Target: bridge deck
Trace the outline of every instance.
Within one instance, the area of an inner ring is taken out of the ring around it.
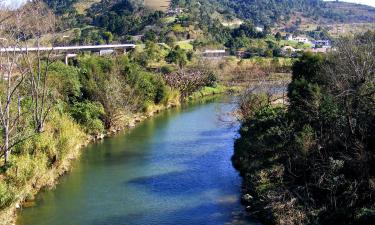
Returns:
[[[134,48],[137,46],[134,44],[115,44],[111,45],[97,45],[77,46],[69,46],[49,47],[16,47],[0,48],[0,52],[24,52],[29,51],[27,52],[40,51],[59,51],[80,50],[93,50],[114,49],[119,49]]]

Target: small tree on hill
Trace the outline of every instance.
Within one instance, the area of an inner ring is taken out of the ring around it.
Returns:
[[[185,50],[181,48],[177,45],[174,49],[169,52],[169,53],[166,57],[166,61],[170,63],[175,63],[177,66],[178,64],[179,69],[183,69],[183,67],[187,64],[188,60],[186,51]]]

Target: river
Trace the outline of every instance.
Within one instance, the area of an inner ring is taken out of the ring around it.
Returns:
[[[179,108],[168,110],[153,118],[146,120],[133,129],[124,133],[89,146],[84,151],[80,159],[74,162],[72,171],[61,178],[55,189],[44,191],[37,195],[35,206],[23,209],[18,215],[17,225],[99,225],[109,224],[152,225],[177,225],[192,224],[197,225],[210,224],[257,224],[246,215],[239,201],[241,185],[241,179],[233,168],[230,160],[233,150],[233,142],[239,126],[228,113],[234,109],[234,104],[219,98],[202,104],[192,104]]]

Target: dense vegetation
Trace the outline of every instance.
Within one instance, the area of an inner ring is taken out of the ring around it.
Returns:
[[[207,69],[199,73],[195,73],[190,69],[194,56],[187,51],[178,47],[170,48],[147,41],[146,48],[137,48],[127,54],[116,54],[104,56],[93,54],[81,53],[69,61],[69,65],[65,65],[60,54],[55,52],[30,52],[2,53],[0,59],[3,65],[10,65],[1,69],[2,78],[0,82],[0,158],[0,223],[10,224],[14,218],[12,214],[16,204],[34,197],[36,191],[45,186],[52,186],[58,177],[69,169],[70,162],[79,155],[80,146],[93,139],[101,138],[105,135],[114,133],[127,127],[155,112],[178,104],[195,91],[199,91],[206,86],[215,87],[217,81],[215,73]],[[3,37],[7,37],[13,46],[21,47],[31,44],[39,45],[41,34],[48,34],[53,29],[48,26],[53,16],[45,5],[36,1],[14,12],[0,14],[3,19],[0,31]],[[185,83],[178,82],[194,83],[194,89],[186,89]],[[176,83],[168,79],[173,72]],[[24,19],[12,20],[14,15]],[[21,34],[26,38],[18,38]]]
[[[289,105],[272,104],[268,96],[264,94],[249,94],[244,96],[240,106],[244,120],[240,133],[241,137],[235,143],[235,152],[233,158],[233,164],[240,172],[244,179],[245,193],[243,200],[249,210],[256,213],[267,224],[369,224],[374,218],[374,167],[375,95],[374,82],[375,76],[374,46],[375,34],[368,31],[365,35],[350,39],[342,40],[338,46],[337,51],[326,56],[306,54],[294,64],[292,81],[288,88]]]
[[[142,2],[130,0],[103,0],[89,6],[84,13],[78,13],[74,3],[84,3],[85,0],[66,1],[54,0],[44,0],[61,18],[59,25],[60,31],[72,30],[69,40],[72,44],[98,44],[115,41],[120,42],[134,41],[131,36],[141,35],[140,41],[164,42],[172,47],[182,40],[193,40],[194,49],[207,48],[221,48],[226,47],[233,51],[247,49],[251,52],[264,55],[265,51],[278,49],[284,45],[272,46],[264,38],[271,33],[271,28],[276,28],[289,33],[304,34],[316,39],[330,39],[328,32],[321,27],[305,30],[299,26],[303,23],[311,25],[316,24],[351,22],[371,22],[375,18],[370,7],[351,5],[347,6],[343,3],[332,4],[317,0],[312,1],[308,0],[268,1],[261,0],[245,1],[227,1],[221,0],[209,1],[205,0],[195,1],[175,0],[171,2],[172,8],[182,8],[182,12],[171,13],[149,10]],[[234,21],[244,22],[240,28],[236,25],[229,25]],[[264,28],[263,32],[256,31],[255,26]],[[55,44],[65,43],[68,39],[64,39]],[[239,32],[235,29],[247,29],[245,32]]]
[[[212,74],[202,73],[197,74],[187,71],[180,75],[173,76],[177,79],[182,79],[188,83],[194,84],[194,89],[187,92],[185,84],[180,82],[170,82],[167,78],[170,72],[166,70],[166,75],[147,71],[139,65],[135,55],[112,57],[107,57],[83,55],[73,62],[74,66],[68,66],[58,60],[50,65],[46,84],[48,93],[46,100],[50,107],[44,123],[42,132],[34,128],[34,119],[29,111],[35,107],[32,99],[26,94],[21,106],[22,116],[20,125],[17,121],[17,130],[9,135],[18,140],[9,152],[2,151],[0,156],[7,161],[0,162],[0,211],[21,200],[32,199],[35,191],[44,186],[52,185],[57,177],[68,169],[71,159],[76,158],[79,153],[79,147],[89,139],[99,137],[103,134],[110,133],[123,129],[134,123],[134,117],[175,105],[179,104],[180,97],[184,98],[207,85],[216,86],[216,76]],[[30,87],[25,83],[18,89],[16,93],[28,93]],[[167,82],[173,86],[167,86]],[[1,139],[1,145],[5,141]],[[0,218],[4,218],[1,212]],[[174,68],[173,63],[169,66]]]
[[[133,41],[140,44],[126,55],[103,56],[80,54],[66,65],[59,60],[60,55],[48,54],[1,53],[2,66],[0,88],[0,143],[2,160],[0,164],[0,218],[12,219],[1,212],[14,207],[14,203],[32,198],[39,188],[50,185],[69,168],[69,162],[79,154],[79,146],[89,139],[94,139],[132,125],[134,118],[176,104],[190,96],[224,89],[218,82],[217,73],[229,85],[287,73],[293,60],[288,57],[282,58],[281,48],[287,44],[300,49],[309,47],[303,44],[284,40],[280,33],[271,34],[271,26],[291,18],[293,10],[311,12],[310,18],[325,14],[318,8],[324,4],[320,1],[291,0],[285,1],[172,1],[173,7],[183,7],[183,12],[170,14],[146,9],[142,3],[128,0],[105,0],[94,3],[83,13],[76,10],[77,0],[44,0],[46,5],[34,0],[23,8],[12,12],[1,11],[0,18],[1,45],[20,46],[98,44]],[[292,82],[289,87],[289,107],[271,105],[268,95],[249,95],[243,100],[242,111],[245,118],[233,161],[245,178],[245,184],[258,200],[250,207],[262,208],[266,202],[274,221],[281,223],[313,223],[318,220],[322,223],[336,222],[340,218],[358,222],[373,214],[373,176],[372,160],[374,112],[373,48],[374,34],[367,35],[343,42],[337,52],[327,57],[306,54],[294,65]],[[228,48],[233,54],[239,51],[247,52],[252,59],[246,61],[229,58],[215,66],[216,71],[193,53],[206,48]],[[315,38],[330,38],[324,28],[317,28],[308,34]],[[237,26],[226,26],[224,22],[235,20],[239,16],[244,22]],[[264,26],[263,30],[257,29],[255,25]]]

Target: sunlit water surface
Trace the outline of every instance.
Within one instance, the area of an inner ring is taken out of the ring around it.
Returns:
[[[227,114],[234,110],[234,104],[220,99],[216,99],[204,104],[198,104],[186,106],[179,109],[172,109],[144,122],[131,131],[89,146],[84,151],[80,160],[76,161],[72,170],[69,174],[61,178],[59,183],[55,189],[43,192],[37,196],[36,203],[34,207],[24,209],[20,212],[17,224],[22,225],[78,225],[129,224],[139,225],[230,224],[257,224],[247,217],[239,201],[241,180],[229,161],[233,151],[233,143],[239,125]]]

